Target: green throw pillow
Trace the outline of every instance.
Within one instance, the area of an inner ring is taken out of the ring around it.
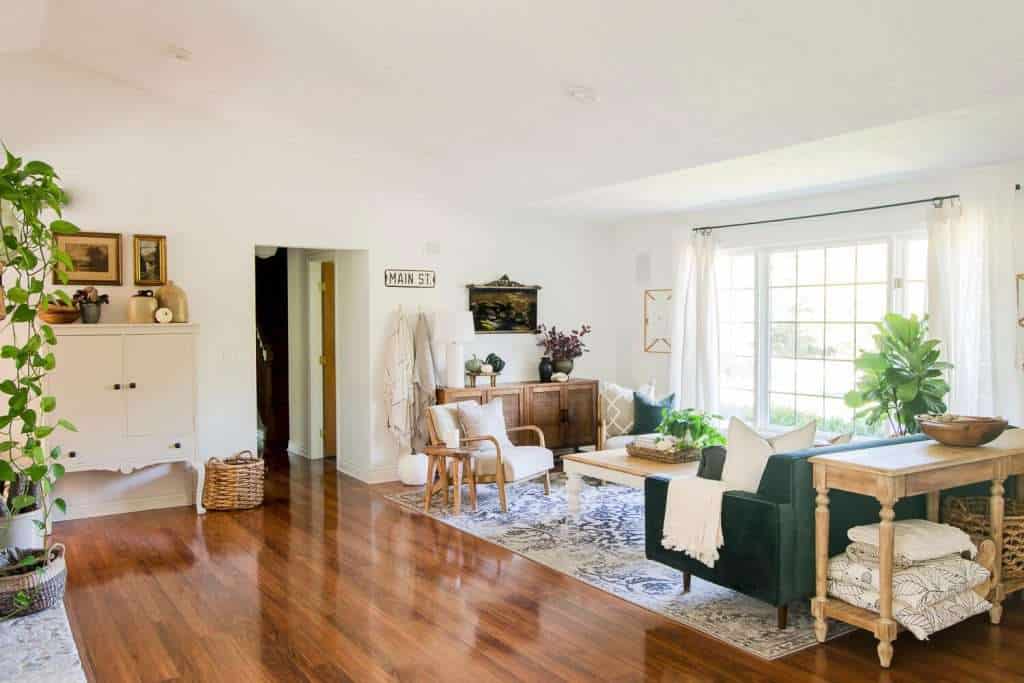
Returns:
[[[638,392],[634,392],[634,424],[632,434],[647,434],[654,433],[662,421],[664,408],[671,408],[674,400],[674,393],[658,401]]]

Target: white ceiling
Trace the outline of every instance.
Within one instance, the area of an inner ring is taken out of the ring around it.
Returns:
[[[273,137],[311,129],[339,145],[369,149],[394,172],[389,181],[456,202],[517,206],[604,186],[741,158],[756,160],[766,152],[857,131],[970,107],[998,109],[1006,98],[1024,95],[1023,2],[1007,0],[965,5],[947,0],[864,0],[842,3],[783,0],[694,1],[502,0],[412,0],[259,2],[252,0],[47,0],[45,17],[25,16],[26,31],[5,49],[35,47],[55,57],[231,124],[251,126]],[[636,212],[651,204],[662,210],[693,179],[685,171],[682,184],[658,179],[660,189],[607,195],[581,210]],[[714,202],[728,197],[731,175],[712,165],[702,187],[715,187]],[[594,88],[599,101],[586,105],[564,95],[571,84]],[[172,45],[188,49],[193,59],[182,63],[169,55]],[[31,3],[0,0],[0,16]],[[849,158],[850,147],[832,147],[832,154]],[[854,160],[870,171],[874,156]]]

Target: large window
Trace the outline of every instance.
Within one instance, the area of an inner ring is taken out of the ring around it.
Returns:
[[[874,349],[875,324],[890,310],[923,315],[926,302],[926,241],[921,238],[895,241],[883,239],[841,244],[726,253],[719,259],[717,271],[720,315],[720,395],[722,412],[755,422],[760,428],[785,427],[816,419],[822,432],[876,433],[878,429],[854,421],[854,410],[846,406],[842,396],[855,386],[857,374],[853,362],[860,349]]]

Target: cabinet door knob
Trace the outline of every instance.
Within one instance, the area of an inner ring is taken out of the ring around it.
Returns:
[[[116,383],[113,385],[113,389],[116,391],[122,390],[121,389],[122,387],[120,383]]]
[[[180,442],[176,442],[172,444],[172,447],[176,449],[181,449],[182,446]]]
[[[135,389],[137,385],[136,384],[135,382],[131,382],[128,384],[128,388],[131,389]]]
[[[77,452],[75,451],[69,451],[67,455],[68,455],[69,458],[76,458],[77,456]]]

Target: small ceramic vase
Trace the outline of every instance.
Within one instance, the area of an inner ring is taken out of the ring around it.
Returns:
[[[157,290],[156,295],[158,306],[167,308],[172,311],[173,318],[173,322],[178,323],[187,323],[189,318],[187,297],[184,291],[171,280],[168,280],[167,284]]]
[[[548,357],[543,357],[540,362],[538,370],[541,383],[542,382],[550,382],[554,369],[551,359]]]
[[[158,303],[151,290],[140,290],[137,294],[129,298],[127,318],[129,323],[133,324],[154,323],[154,315],[158,307]]]
[[[79,304],[82,323],[87,324],[95,324],[99,322],[101,315],[101,304],[93,302],[84,302]]]
[[[570,375],[573,369],[574,363],[572,359],[563,359],[559,360],[555,360],[553,364],[555,372],[563,373],[566,375]]]

